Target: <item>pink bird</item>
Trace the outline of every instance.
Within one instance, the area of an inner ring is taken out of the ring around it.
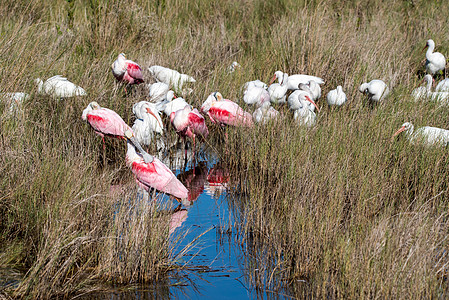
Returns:
[[[170,120],[175,129],[179,136],[183,138],[185,143],[187,136],[193,140],[193,152],[195,149],[195,139],[196,135],[199,135],[206,139],[209,133],[206,125],[204,117],[199,113],[197,109],[192,109],[188,104],[184,108],[170,114]],[[187,147],[185,150],[185,156],[187,159]]]
[[[138,64],[133,61],[126,59],[125,53],[120,53],[117,58],[112,65],[112,70],[113,74],[118,81],[122,81],[127,83],[131,85],[134,84],[139,84],[144,82],[142,74],[142,69]]]
[[[142,154],[144,158],[147,162],[152,159],[150,155],[143,150],[141,146],[136,139],[133,131],[116,112],[110,109],[101,107],[96,101],[92,102],[83,110],[82,117],[83,120],[88,122],[97,134],[101,136],[103,140],[103,149],[104,147],[104,135],[109,136],[121,139],[127,139],[131,141],[139,150]]]
[[[188,190],[176,177],[170,169],[158,159],[150,155],[151,159],[149,162],[145,162],[141,155],[137,153],[133,144],[128,141],[128,149],[126,155],[126,163],[131,169],[136,178],[136,180],[140,187],[148,191],[152,188],[172,196],[178,199],[184,199],[188,198]]]
[[[210,95],[203,104],[201,108],[202,112],[207,114],[213,123],[217,123],[222,125],[243,126],[253,126],[253,122],[252,115],[242,109],[239,105],[234,102],[227,99],[223,99],[223,97],[220,92],[215,92]]]

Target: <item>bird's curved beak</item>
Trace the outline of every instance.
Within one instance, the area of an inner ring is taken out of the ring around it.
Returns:
[[[314,105],[318,112],[320,111],[320,110],[316,104],[310,97],[306,95],[305,97],[307,101],[308,101]]]
[[[159,121],[159,120],[156,115],[152,112],[150,108],[146,107],[146,109],[147,113],[148,113],[154,117],[162,128],[164,127],[162,125]]]
[[[427,44],[422,48],[421,52],[425,50],[428,46]]]
[[[269,84],[270,86],[276,79],[276,75],[274,75],[270,81]]]
[[[432,87],[435,86],[436,83],[434,78],[432,78]]]
[[[402,126],[400,129],[395,132],[391,138],[391,140],[394,140],[394,137],[405,130],[405,126]]]

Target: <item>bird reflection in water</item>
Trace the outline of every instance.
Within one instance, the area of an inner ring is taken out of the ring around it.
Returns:
[[[216,198],[220,197],[220,196],[227,188],[229,183],[230,175],[229,170],[223,167],[220,163],[216,163],[212,169],[210,169],[207,178],[208,183],[206,186],[206,193]]]
[[[203,193],[206,180],[208,176],[208,169],[206,161],[202,161],[197,164],[194,168],[187,171],[182,172],[177,176],[180,181],[184,183],[184,184],[188,190],[188,198],[181,203],[187,207],[191,206],[195,200],[197,200],[199,196]]]

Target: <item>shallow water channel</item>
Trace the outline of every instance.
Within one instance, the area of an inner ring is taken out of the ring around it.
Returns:
[[[234,196],[229,185],[230,180],[229,173],[223,165],[213,156],[203,154],[198,156],[194,168],[189,151],[187,167],[184,165],[183,152],[179,152],[175,160],[163,160],[170,167],[189,190],[189,201],[184,202],[178,211],[173,214],[170,231],[172,240],[181,239],[176,245],[174,253],[182,251],[185,246],[194,241],[195,245],[178,263],[187,265],[185,270],[172,275],[166,281],[147,288],[138,288],[132,291],[108,293],[107,299],[144,299],[158,297],[180,299],[214,299],[283,298],[282,295],[271,293],[261,293],[250,287],[245,276],[256,268],[249,270],[244,267],[245,255],[242,251],[243,245],[237,240],[234,214],[229,201]],[[177,206],[177,202],[173,200],[173,207]]]

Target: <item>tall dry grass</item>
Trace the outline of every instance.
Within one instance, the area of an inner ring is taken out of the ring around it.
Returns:
[[[120,183],[131,189],[134,185],[123,160],[125,148],[119,141],[107,140],[105,153],[100,140],[80,118],[82,110],[91,100],[118,112],[128,123],[132,122],[132,104],[145,98],[146,90],[140,85],[129,98],[117,87],[109,68],[118,53],[123,52],[144,67],[155,64],[171,67],[195,77],[194,93],[186,99],[197,107],[212,92],[218,90],[226,97],[242,104],[240,87],[245,81],[258,78],[267,81],[277,69],[292,73],[308,73],[326,78],[323,95],[338,84],[343,85],[349,99],[347,107],[332,112],[323,105],[316,127],[308,131],[295,125],[286,109],[282,121],[248,130],[229,130],[229,143],[225,146],[212,134],[210,142],[241,184],[242,189],[248,196],[234,204],[244,213],[241,230],[249,235],[256,246],[247,249],[259,267],[266,263],[266,276],[258,277],[257,287],[276,286],[275,278],[285,279],[294,294],[321,297],[433,297],[446,292],[447,236],[447,155],[445,150],[410,146],[403,138],[390,143],[389,137],[403,122],[411,120],[416,126],[430,125],[447,128],[447,108],[433,103],[413,103],[409,96],[423,72],[421,49],[428,38],[434,38],[439,51],[449,54],[449,30],[446,23],[449,4],[443,1],[254,1],[86,1],[6,1],[0,3],[0,88],[2,92],[24,91],[33,95],[16,115],[11,116],[2,104],[0,201],[0,260],[3,265],[20,266],[29,270],[14,296],[43,297],[75,293],[94,281],[141,281],[159,278],[170,268],[170,251],[165,238],[164,216],[141,203],[135,208],[123,208],[119,217],[115,215],[117,202],[126,203],[133,194],[109,195],[109,185]],[[86,89],[90,96],[61,101],[37,95],[33,80],[38,77],[45,78],[61,73]],[[387,102],[371,109],[357,90],[359,83],[375,78],[384,79],[393,90]],[[234,59],[244,67],[239,71],[228,75],[227,68]],[[125,247],[132,252],[120,253],[117,242]],[[145,234],[136,238],[137,231]]]

